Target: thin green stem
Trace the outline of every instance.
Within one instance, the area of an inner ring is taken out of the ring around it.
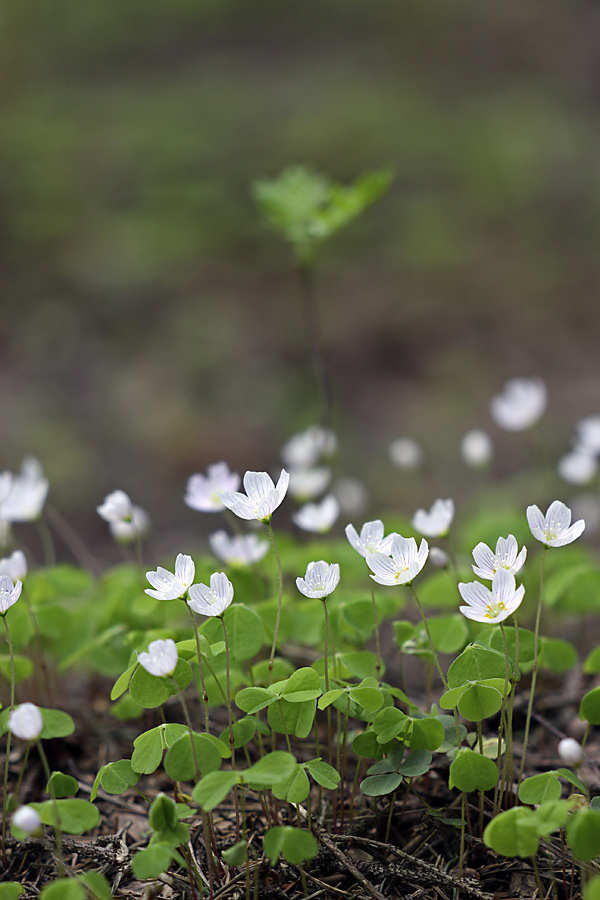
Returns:
[[[229,734],[229,741],[231,752],[231,765],[232,769],[236,770],[233,722],[233,716],[231,700],[230,671],[230,653],[227,628],[224,619],[223,615],[220,616],[224,636],[226,659],[226,698],[228,714]],[[234,799],[236,818],[236,841],[240,841],[240,817],[239,798],[237,786],[234,786]]]
[[[203,695],[205,727],[205,732],[208,733],[210,728],[208,695],[207,694],[203,668],[202,657],[198,633],[194,611],[192,609],[186,602],[186,606],[190,615],[196,646],[198,664]]]
[[[414,587],[412,581],[408,586],[417,604],[427,636],[430,649],[437,671],[444,687],[447,691],[447,680],[441,668],[437,652],[434,646],[429,627],[424,611]]]
[[[53,789],[50,792],[56,823],[54,826],[56,845],[58,860],[58,873],[59,877],[63,877],[65,872],[65,867],[62,849],[62,831],[57,801]],[[51,774],[47,758],[41,740],[37,740],[37,746],[38,752],[41,760],[47,782],[50,781]]]
[[[9,763],[11,740],[11,731],[8,729],[5,757],[3,784],[2,815],[1,838],[1,845],[0,850],[3,858],[7,864],[5,847],[7,812]],[[10,702],[11,711],[15,705],[15,671],[14,650],[9,628],[5,613],[2,617],[9,649],[11,669]]]
[[[42,541],[44,556],[44,560],[46,567],[50,568],[56,564],[56,557],[54,545],[50,530],[45,520],[41,517],[36,520],[36,524]]]
[[[500,762],[503,731],[505,723],[506,710],[508,691],[508,687],[510,680],[510,664],[507,640],[503,623],[499,623],[503,640],[505,656],[505,678],[500,715],[500,720],[498,729],[497,758],[498,765]],[[495,815],[497,811],[497,804],[499,796],[500,786],[506,775],[506,753],[503,764],[503,771],[502,776],[496,786],[494,794],[493,813]],[[506,728],[506,733],[508,736],[508,728]]]
[[[269,685],[272,680],[272,673],[280,623],[283,592],[283,575],[281,561],[271,522],[270,518],[266,523],[268,530],[270,539],[276,558],[278,573],[278,602],[273,642],[269,659]]]
[[[179,698],[183,713],[185,722],[188,728],[190,738],[192,755],[197,778],[201,777],[201,774],[197,758],[195,740],[189,712],[183,691],[181,691],[174,676],[171,676],[171,680],[175,688],[177,694]]]
[[[544,547],[541,564],[539,597],[536,615],[534,635],[534,658],[531,678],[531,682],[524,736],[522,756],[519,770],[518,781],[520,782],[524,771],[530,728],[538,669],[539,635],[542,607],[543,591],[544,569],[547,547]]]
[[[381,652],[378,613],[375,598],[375,592],[373,583],[371,579],[371,597],[374,621],[374,629],[376,649],[376,662],[375,667],[377,680],[380,681],[381,669]]]

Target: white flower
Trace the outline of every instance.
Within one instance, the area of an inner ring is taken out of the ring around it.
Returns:
[[[454,516],[454,504],[452,499],[443,500],[438,498],[433,504],[429,512],[422,509],[417,510],[414,515],[412,521],[412,526],[422,534],[428,537],[442,537],[446,535]]]
[[[461,444],[461,452],[464,462],[468,465],[474,468],[483,468],[489,464],[493,455],[493,447],[492,442],[488,434],[481,430],[472,430],[464,435]]]
[[[189,589],[187,602],[191,609],[199,614],[210,617],[221,616],[233,601],[234,589],[232,584],[224,573],[213,573],[210,577],[210,587],[204,584],[194,584]]]
[[[594,415],[583,419],[576,426],[579,441],[583,448],[592,454],[600,454],[600,415]]]
[[[575,766],[580,765],[583,755],[582,745],[576,740],[572,738],[564,738],[559,741],[558,748],[558,754],[561,760],[568,765]]]
[[[132,503],[128,495],[123,490],[115,490],[107,496],[101,505],[97,507],[98,514],[109,523],[129,520],[132,515]]]
[[[13,483],[13,476],[11,472],[7,471],[0,473],[0,507],[8,497],[12,489]]]
[[[418,468],[421,464],[423,460],[423,451],[417,442],[410,438],[402,437],[393,441],[389,447],[389,455],[392,462],[397,466],[401,468],[410,470]]]
[[[0,559],[0,575],[6,575],[14,582],[24,579],[27,574],[27,562],[24,554],[21,550],[17,550],[12,553],[10,557]]]
[[[32,806],[26,805],[22,805],[14,813],[12,819],[12,825],[28,835],[32,835],[40,830],[42,826],[42,821],[40,815]]]
[[[429,562],[437,568],[446,568],[449,564],[450,561],[449,556],[443,549],[434,546],[429,549]]]
[[[18,579],[13,585],[13,580],[7,575],[0,575],[0,616],[4,616],[8,610],[16,603],[20,596],[22,589],[22,582]]]
[[[209,536],[209,543],[214,554],[223,562],[229,565],[238,566],[250,565],[259,561],[265,556],[269,549],[269,542],[261,539],[255,534],[242,535],[230,537],[223,529]]]
[[[219,462],[208,466],[206,476],[200,473],[192,475],[188,480],[185,498],[185,503],[190,507],[196,510],[206,512],[215,512],[222,511],[224,507],[219,495],[223,491],[227,490],[236,491],[240,483],[240,477],[238,473],[231,472],[226,462]]]
[[[243,483],[246,494],[240,492],[227,490],[220,493],[222,503],[239,517],[248,520],[269,521],[273,512],[282,502],[286,493],[289,482],[289,473],[283,468],[276,486],[270,476],[265,472],[259,472],[249,471],[245,473]]]
[[[348,515],[359,515],[363,511],[367,504],[368,494],[366,487],[360,480],[352,477],[342,477],[335,482],[332,489],[334,494],[337,498],[342,512]]]
[[[147,572],[146,576],[153,589],[145,589],[145,593],[157,600],[168,601],[182,598],[188,591],[193,582],[195,574],[195,564],[190,556],[179,553],[176,559],[174,574],[160,566],[154,571]]]
[[[18,706],[10,712],[8,722],[8,728],[13,735],[24,740],[36,740],[40,735],[43,728],[43,720],[42,715],[38,707],[32,703],[28,702]]]
[[[289,491],[294,498],[301,501],[305,501],[316,497],[322,493],[328,485],[331,478],[331,470],[324,466],[312,468],[300,468],[296,467],[290,470]]]
[[[7,497],[2,503],[0,515],[7,521],[14,522],[32,521],[40,517],[48,493],[49,483],[45,477],[40,463],[35,457],[26,457],[22,462],[20,474],[13,477],[11,490]]]
[[[481,542],[473,549],[473,555],[476,565],[472,566],[474,573],[479,577],[491,581],[498,570],[503,569],[514,575],[523,567],[527,554],[527,550],[524,546],[519,553],[517,539],[511,534],[507,538],[499,537],[496,545],[495,552],[491,550],[489,546]]]
[[[131,509],[131,516],[129,520],[114,521],[109,523],[109,528],[114,539],[121,544],[127,544],[133,542],[147,534],[150,528],[150,518],[147,512],[142,508],[134,504]]]
[[[461,613],[466,617],[477,622],[495,624],[502,622],[516,611],[520,605],[524,595],[525,589],[522,584],[517,589],[514,575],[504,569],[500,569],[493,577],[491,590],[479,582],[459,583],[458,588],[463,599],[467,605],[459,607]]]
[[[330,564],[322,560],[315,562],[310,562],[307,567],[305,577],[297,577],[296,584],[299,591],[306,597],[317,599],[323,599],[332,593],[338,585],[340,578],[340,567],[338,563]]]
[[[389,555],[390,550],[393,538],[396,536],[393,532],[385,538],[384,531],[384,523],[380,520],[373,520],[363,524],[359,535],[352,524],[347,525],[345,531],[348,540],[352,547],[362,556],[366,558],[368,554],[377,552]]]
[[[370,576],[376,582],[383,585],[393,585],[410,584],[422,569],[427,559],[429,551],[427,540],[422,540],[418,549],[414,537],[406,538],[396,534],[393,538],[390,550],[391,557],[380,553],[367,554],[366,560],[369,567],[374,574]]]
[[[310,426],[306,430],[291,437],[281,449],[281,457],[285,465],[289,467],[309,468],[313,466],[323,457],[331,456],[335,452],[337,445],[337,440],[333,431],[319,426]]]
[[[506,382],[503,393],[491,399],[490,408],[492,416],[498,425],[508,431],[521,431],[533,426],[541,417],[546,409],[547,401],[547,390],[542,378],[516,378]]]
[[[174,672],[178,662],[178,652],[175,642],[171,639],[158,639],[149,643],[148,652],[142,651],[137,654],[139,664],[150,674],[159,677],[171,675]]]
[[[296,513],[292,515],[292,519],[298,527],[306,531],[320,533],[324,533],[329,531],[339,516],[340,510],[339,504],[336,498],[332,495],[328,495],[319,503],[309,503],[300,508]]]
[[[572,484],[581,485],[589,483],[596,475],[598,466],[596,456],[583,445],[580,445],[560,460],[557,467],[559,475],[566,481]]]
[[[556,500],[551,503],[545,516],[536,505],[529,506],[526,513],[529,526],[533,536],[547,547],[558,547],[566,545],[576,540],[583,532],[585,528],[585,521],[581,519],[571,525],[571,510],[561,501]]]

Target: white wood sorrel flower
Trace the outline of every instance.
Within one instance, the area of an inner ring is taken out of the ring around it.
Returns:
[[[428,512],[423,509],[416,510],[411,523],[414,528],[422,534],[428,537],[442,537],[446,536],[454,516],[454,503],[452,499],[436,499]]]
[[[493,398],[490,403],[490,411],[496,423],[502,428],[508,431],[522,431],[536,424],[545,411],[547,403],[547,390],[542,378],[516,378],[508,381],[505,385],[503,393]]]
[[[187,603],[194,612],[209,617],[217,617],[222,615],[232,602],[234,594],[234,589],[232,584],[224,573],[213,573],[210,577],[210,587],[202,583],[193,585],[189,588]]]
[[[139,664],[150,674],[159,677],[167,676],[172,674],[177,666],[178,660],[178,652],[175,642],[171,639],[159,639],[151,642],[148,647],[148,651],[139,652],[137,656]]]
[[[561,501],[555,500],[550,505],[545,516],[536,505],[529,506],[526,513],[529,526],[533,536],[547,547],[560,547],[575,541],[583,532],[585,528],[585,521],[581,519],[571,525],[571,510]]]
[[[369,553],[374,553],[378,552],[388,555],[390,551],[392,541],[396,534],[392,533],[386,537],[384,534],[384,523],[380,520],[372,520],[363,524],[359,535],[352,524],[348,524],[345,529],[346,536],[352,547],[362,556],[366,558]]]
[[[159,566],[156,571],[147,572],[146,576],[153,589],[145,589],[145,593],[154,598],[163,601],[179,599],[185,596],[193,582],[195,571],[195,564],[190,556],[179,553],[176,559],[175,566],[175,572],[173,573]]]
[[[296,584],[299,591],[308,598],[323,599],[328,596],[334,591],[338,584],[340,579],[340,567],[338,563],[330,564],[322,560],[310,562],[307,567],[305,577],[297,577]]]
[[[331,493],[318,503],[308,503],[301,507],[292,517],[296,525],[303,530],[318,533],[324,533],[329,531],[339,516],[340,510],[339,502]]]
[[[231,537],[223,529],[214,533],[208,538],[212,551],[222,562],[232,566],[246,566],[258,562],[265,556],[269,549],[269,542],[261,539],[255,534],[242,535]]]
[[[492,580],[497,571],[503,569],[514,575],[523,567],[527,554],[527,548],[523,547],[519,553],[517,539],[511,534],[507,538],[499,537],[496,544],[495,552],[482,541],[473,549],[473,557],[476,563],[472,567],[474,572],[477,576],[486,580]]]
[[[373,573],[370,577],[379,584],[391,586],[411,583],[424,566],[429,554],[429,549],[427,541],[423,539],[419,547],[413,537],[405,538],[400,535],[394,535],[390,549],[391,558],[383,553],[371,553],[366,556],[367,564]]]
[[[237,491],[240,483],[240,477],[238,473],[231,472],[225,462],[221,461],[208,466],[206,476],[200,473],[192,475],[188,480],[185,498],[185,502],[190,508],[204,512],[218,512],[223,510],[223,503],[219,496],[222,491]]]
[[[49,489],[49,482],[45,477],[40,462],[34,457],[30,456],[23,459],[20,474],[14,476],[10,492],[2,504],[1,516],[5,521],[13,522],[34,521],[40,517]]]
[[[10,712],[8,722],[8,728],[12,734],[21,739],[26,740],[36,740],[41,734],[43,727],[43,720],[42,715],[38,707],[32,703],[28,702],[18,706]]]
[[[493,577],[491,590],[479,582],[459,583],[458,588],[463,599],[467,605],[459,607],[461,613],[467,618],[481,623],[496,624],[502,622],[516,611],[522,602],[525,590],[523,584],[517,588],[514,575],[501,568]]]
[[[12,578],[7,575],[0,575],[0,616],[4,616],[11,607],[16,603],[20,596],[22,589],[22,583],[19,579],[13,584]]]
[[[0,559],[0,575],[7,576],[15,583],[19,580],[23,580],[27,574],[28,569],[26,557],[21,550],[16,550],[8,557]]]
[[[282,502],[286,494],[289,482],[289,473],[283,468],[276,486],[271,477],[265,472],[259,472],[249,471],[244,474],[243,483],[246,494],[237,491],[225,490],[220,493],[220,497],[224,505],[239,517],[248,520],[257,520],[265,523],[269,521],[273,512]]]

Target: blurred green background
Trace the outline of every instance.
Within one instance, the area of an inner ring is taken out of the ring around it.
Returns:
[[[499,440],[496,472],[509,472],[518,441],[500,435],[490,422],[487,402],[509,376],[540,375],[549,383],[550,405],[545,440],[549,457],[566,452],[576,418],[600,410],[598,305],[600,206],[599,6],[590,3],[381,0],[253,0],[60,0],[13,0],[2,11],[1,203],[2,327],[0,366],[2,468],[16,469],[25,453],[37,454],[51,479],[51,500],[97,542],[107,531],[93,510],[108,491],[120,486],[152,514],[156,531],[175,549],[180,536],[206,526],[181,501],[188,476],[223,458],[235,469],[278,469],[278,448],[289,435],[313,422],[315,405],[307,390],[303,315],[290,249],[265,227],[250,197],[252,180],[273,177],[288,164],[305,164],[345,184],[366,171],[389,165],[396,174],[390,192],[329,244],[318,260],[319,323],[334,393],[334,423],[341,437],[340,472],[366,478],[375,503],[425,504],[459,490],[465,479],[457,447],[465,429],[484,426]],[[388,443],[401,434],[421,440],[438,474],[434,484],[402,482],[387,458]]]

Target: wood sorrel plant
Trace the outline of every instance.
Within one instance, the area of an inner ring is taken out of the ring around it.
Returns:
[[[456,581],[449,571],[428,571],[428,543],[386,531],[380,519],[345,528],[348,540],[324,539],[306,546],[272,531],[271,516],[286,498],[287,470],[275,484],[266,473],[246,473],[244,495],[224,486],[219,500],[240,518],[259,520],[269,528],[276,566],[269,555],[216,572],[213,559],[178,554],[173,570],[159,566],[146,574],[150,586],[142,590],[134,566],[120,566],[95,581],[81,569],[64,565],[28,574],[24,592],[39,626],[37,634],[14,579],[0,574],[7,653],[0,669],[6,679],[8,704],[0,719],[13,750],[4,767],[4,807],[3,858],[10,867],[17,841],[39,840],[54,869],[44,897],[110,897],[110,877],[72,867],[74,836],[111,821],[111,799],[147,813],[148,841],[130,860],[137,879],[159,880],[192,897],[223,897],[229,883],[241,881],[247,897],[260,888],[264,859],[274,867],[281,857],[298,875],[298,891],[307,895],[318,846],[369,894],[378,896],[373,872],[357,868],[343,846],[359,816],[371,826],[371,850],[387,855],[404,852],[401,819],[427,810],[457,830],[449,845],[459,861],[458,875],[421,865],[420,874],[467,895],[475,889],[461,874],[471,855],[466,828],[500,855],[531,857],[538,890],[547,892],[549,875],[535,858],[542,844],[561,849],[554,867],[561,882],[576,878],[573,858],[592,892],[591,869],[600,852],[597,837],[600,812],[582,756],[571,769],[560,765],[523,777],[516,793],[512,759],[522,730],[524,745],[536,712],[536,674],[543,669],[561,671],[575,663],[574,650],[567,642],[542,636],[539,599],[533,632],[518,626],[514,617],[527,618],[524,584],[518,584],[527,554],[514,535],[496,538],[506,520],[473,519],[468,530],[496,543],[478,542],[473,551],[475,581]],[[31,677],[40,639],[42,651],[63,670],[83,664],[115,680],[111,693],[116,719],[144,722],[138,733],[124,739],[122,757],[101,761],[88,800],[78,799],[79,781],[53,767],[41,741],[71,735],[76,723],[65,713],[32,704]],[[432,689],[435,705],[415,683],[399,688],[396,662],[384,643],[392,619],[400,650],[434,664],[441,683]],[[545,600],[556,613],[573,602],[573,583],[594,571],[592,561],[561,564],[558,553],[544,585]],[[545,547],[574,542],[583,529],[557,501],[541,524]],[[592,687],[581,700],[580,715],[586,726],[582,755],[600,716],[600,688]],[[530,670],[532,674],[525,724],[512,716],[520,680]],[[396,619],[404,599],[395,586],[406,586],[419,611],[420,624]],[[440,521],[416,520],[436,540],[452,522],[447,501],[439,509]],[[584,661],[587,674],[600,672],[599,649]],[[39,747],[44,784],[29,776]],[[578,801],[561,798],[565,784],[579,793]],[[521,537],[525,516],[511,520]],[[527,513],[534,538],[539,522]],[[581,590],[579,603],[586,603],[590,587]],[[442,605],[442,615],[425,611]]]

